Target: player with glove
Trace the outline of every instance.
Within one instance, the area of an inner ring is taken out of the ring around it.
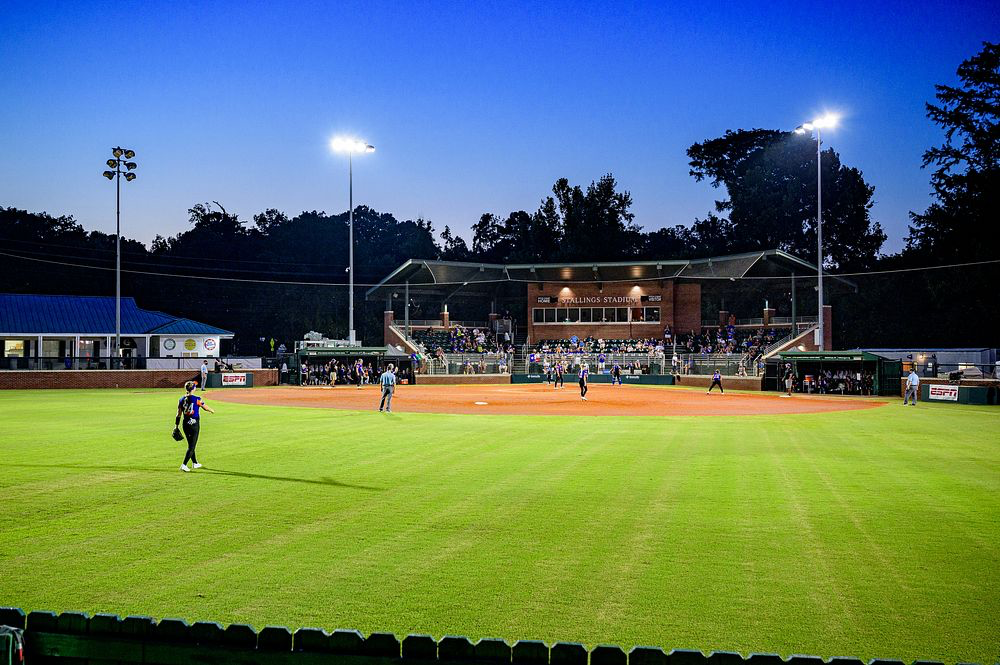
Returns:
[[[197,460],[195,451],[200,431],[200,411],[203,409],[211,414],[215,412],[205,404],[203,398],[194,394],[197,383],[189,380],[185,385],[186,395],[179,400],[173,435],[174,440],[181,440],[179,428],[183,428],[183,435],[187,438],[188,448],[180,470],[188,473],[191,469],[187,464],[189,460],[193,463],[192,467],[196,469],[202,466]]]

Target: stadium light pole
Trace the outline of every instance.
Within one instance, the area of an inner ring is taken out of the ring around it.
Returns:
[[[354,344],[356,337],[354,323],[354,270],[353,247],[353,157],[355,153],[362,154],[374,152],[375,147],[362,140],[345,137],[335,137],[330,141],[330,146],[333,151],[341,154],[346,153],[349,158],[349,265],[348,269],[349,275],[349,343]]]
[[[795,129],[794,133],[801,135],[814,130],[816,134],[817,152],[817,258],[818,282],[817,286],[818,294],[818,332],[819,336],[818,349],[824,351],[825,329],[823,313],[824,300],[823,279],[822,213],[821,162],[821,129],[835,127],[840,117],[835,114],[827,113],[827,114],[810,122],[804,123]]]
[[[133,171],[137,168],[137,164],[132,160],[135,156],[134,151],[117,146],[112,149],[113,158],[106,161],[106,165],[112,170],[103,171],[103,176],[116,182],[116,314],[115,353],[120,359],[121,353],[121,299],[120,260],[121,256],[120,243],[120,186],[123,175],[128,183],[132,181],[137,177]]]

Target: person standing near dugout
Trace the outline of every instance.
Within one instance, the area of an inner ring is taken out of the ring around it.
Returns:
[[[716,369],[713,374],[712,381],[709,389],[706,394],[710,394],[712,390],[715,386],[718,386],[721,394],[724,394],[724,390],[721,381],[721,375],[720,370]]]
[[[354,373],[354,379],[357,389],[361,389],[364,370],[363,365],[363,361],[359,358],[354,365],[353,371]]]
[[[395,366],[391,363],[386,366],[386,369],[379,378],[382,394],[381,400],[378,412],[382,412],[384,407],[386,413],[391,413],[391,403],[396,383],[396,377],[393,371]]]
[[[786,390],[786,394],[782,397],[791,397],[794,384],[794,380],[795,376],[790,363],[786,363],[783,377]]]
[[[205,404],[203,398],[194,394],[198,383],[194,381],[188,381],[185,385],[186,395],[179,400],[175,424],[175,431],[181,427],[188,444],[188,448],[181,466],[180,470],[187,473],[192,469],[187,466],[189,459],[193,464],[193,468],[197,469],[203,466],[197,461],[195,449],[200,435],[200,410],[203,409],[211,414],[215,412]],[[183,417],[183,424],[180,423]]]
[[[589,372],[588,365],[585,363],[580,366],[579,375],[579,383],[581,394],[581,400],[586,401],[586,396],[588,389],[588,374]]]

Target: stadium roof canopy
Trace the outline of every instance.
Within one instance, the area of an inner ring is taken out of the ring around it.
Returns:
[[[412,259],[405,262],[366,293],[366,299],[373,300],[399,294],[408,282],[411,296],[435,296],[447,300],[453,297],[478,298],[496,293],[498,285],[547,282],[608,283],[666,279],[711,280],[737,280],[747,278],[779,278],[816,276],[816,266],[780,250],[767,250],[741,254],[692,260],[510,264],[493,264]]]
[[[25,335],[113,335],[115,331],[115,298],[100,296],[69,296],[0,294],[0,336]],[[206,324],[156,311],[140,309],[132,297],[122,297],[121,302],[121,335],[192,335],[232,337],[232,332]]]

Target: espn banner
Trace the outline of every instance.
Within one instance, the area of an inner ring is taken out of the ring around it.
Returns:
[[[247,386],[247,373],[222,373],[222,386],[226,387]]]
[[[959,391],[959,387],[950,385],[928,385],[928,397],[930,400],[949,401],[958,401]]]

